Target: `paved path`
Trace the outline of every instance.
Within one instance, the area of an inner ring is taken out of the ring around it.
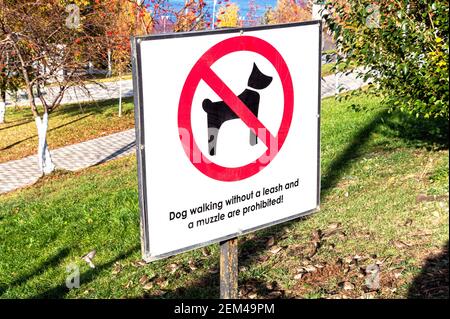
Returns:
[[[322,98],[328,97],[344,92],[348,91],[355,90],[363,86],[365,83],[362,79],[357,77],[356,74],[352,74],[346,75],[342,73],[338,73],[337,75],[335,74],[330,75],[322,79],[322,84],[321,88],[322,94],[321,93]]]
[[[131,129],[126,131],[121,132],[53,150],[50,151],[54,163],[57,168],[72,171],[76,171],[85,168],[103,163],[112,159],[116,159],[135,152],[135,130]],[[38,166],[38,162],[36,154],[25,158],[4,163],[0,163],[0,194],[4,193],[35,183],[41,176]]]
[[[62,100],[61,104],[77,103],[110,99],[115,99],[119,98],[119,85],[122,84],[122,97],[129,97],[133,96],[133,91],[132,80],[123,80],[121,81],[101,83],[101,86],[94,84],[89,84],[85,87],[88,89],[89,95],[85,90],[78,87],[70,88],[65,94]],[[333,95],[337,92],[336,88],[342,87],[344,91],[358,89],[363,83],[362,79],[357,79],[354,74],[346,75],[340,74],[336,75],[330,75],[324,78],[322,82],[322,97],[328,97]],[[23,105],[27,104],[27,97],[24,91],[20,91],[18,95],[17,105]],[[50,100],[57,93],[56,88],[51,87],[45,90],[46,97]],[[13,99],[9,96],[7,96],[7,105],[9,106],[13,105]],[[36,97],[35,102],[39,105],[41,104],[40,100]],[[338,82],[335,81],[337,77]]]
[[[119,90],[120,82],[122,85],[122,97],[129,97],[133,96],[133,91],[132,80],[121,80],[123,81],[105,82],[99,84],[101,85],[91,84],[86,85],[86,90],[79,87],[74,87],[70,88],[66,91],[62,100],[61,104],[80,103],[84,102],[95,101],[119,98]],[[7,106],[11,106],[15,104],[20,106],[28,104],[27,96],[25,91],[19,91],[17,95],[17,100],[14,104],[14,99],[8,95],[6,100],[7,102]],[[44,94],[49,101],[53,100],[53,97],[58,93],[56,88],[49,87],[45,89]],[[35,102],[38,106],[42,104],[39,98],[35,98]]]
[[[75,171],[127,155],[135,152],[135,132],[133,128],[129,130],[98,138],[84,142],[56,149],[50,151],[53,161],[57,168],[63,169],[71,171]],[[0,194],[5,193],[35,183],[41,175],[38,168],[37,158],[36,154],[25,158],[0,164]],[[358,79],[351,74],[350,76],[339,76],[339,85],[345,90],[352,90],[360,87],[364,84],[362,80]],[[335,75],[325,77],[322,82],[322,97],[328,97],[336,94],[336,79]],[[109,84],[108,93],[103,93],[96,95],[96,99],[112,98],[117,97],[118,84]],[[129,88],[126,92],[127,96],[133,95],[132,88]],[[127,86],[131,85],[131,81],[125,81]],[[69,97],[64,101],[75,101],[70,99],[73,97]]]

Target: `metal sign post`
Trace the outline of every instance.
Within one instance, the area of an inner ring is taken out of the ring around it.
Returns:
[[[220,242],[220,299],[238,299],[238,241],[237,237],[231,239],[226,241]]]

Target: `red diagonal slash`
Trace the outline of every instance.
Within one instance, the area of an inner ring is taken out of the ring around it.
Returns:
[[[232,91],[211,68],[204,64],[202,68],[203,73],[202,78],[210,87],[228,106],[254,133],[269,149],[271,145],[275,145],[276,139],[264,125]]]

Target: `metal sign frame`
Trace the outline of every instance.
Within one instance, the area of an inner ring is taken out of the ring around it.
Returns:
[[[216,243],[223,242],[236,237],[302,217],[312,214],[320,209],[320,178],[321,174],[320,161],[320,134],[321,94],[321,62],[322,40],[322,20],[313,20],[313,21],[239,28],[232,28],[203,31],[161,34],[131,37],[132,56],[132,66],[135,116],[136,148],[138,179],[138,192],[139,198],[140,220],[141,251],[144,260],[149,262],[169,257],[184,252]],[[150,242],[147,234],[149,229],[146,196],[147,192],[146,185],[146,172],[145,141],[143,111],[143,95],[141,57],[141,41],[156,40],[174,38],[191,37],[195,37],[207,35],[233,33],[248,33],[255,31],[304,26],[319,25],[318,68],[318,107],[317,111],[318,131],[317,160],[318,164],[317,175],[317,192],[316,206],[314,209],[297,214],[239,232],[205,242],[169,252],[164,254],[152,256],[150,254]]]

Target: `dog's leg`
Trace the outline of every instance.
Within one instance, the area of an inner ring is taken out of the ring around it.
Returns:
[[[258,143],[258,139],[255,133],[250,129],[250,145],[253,146],[257,144]],[[257,103],[255,106],[254,113],[257,118],[258,116],[258,112],[259,106]],[[258,102],[259,104],[259,101]]]
[[[250,144],[253,146],[257,144],[257,140],[258,140],[257,136],[254,134],[252,130],[250,130]]]
[[[212,157],[213,156],[216,154],[216,148],[218,135],[219,129],[213,126],[209,126],[208,124],[208,141],[209,153]],[[209,121],[209,115],[208,117],[208,123]]]
[[[209,154],[212,156],[216,155],[216,152],[217,140],[220,127],[223,122],[218,118],[217,114],[212,113],[208,113],[207,117],[208,131],[208,142]]]

